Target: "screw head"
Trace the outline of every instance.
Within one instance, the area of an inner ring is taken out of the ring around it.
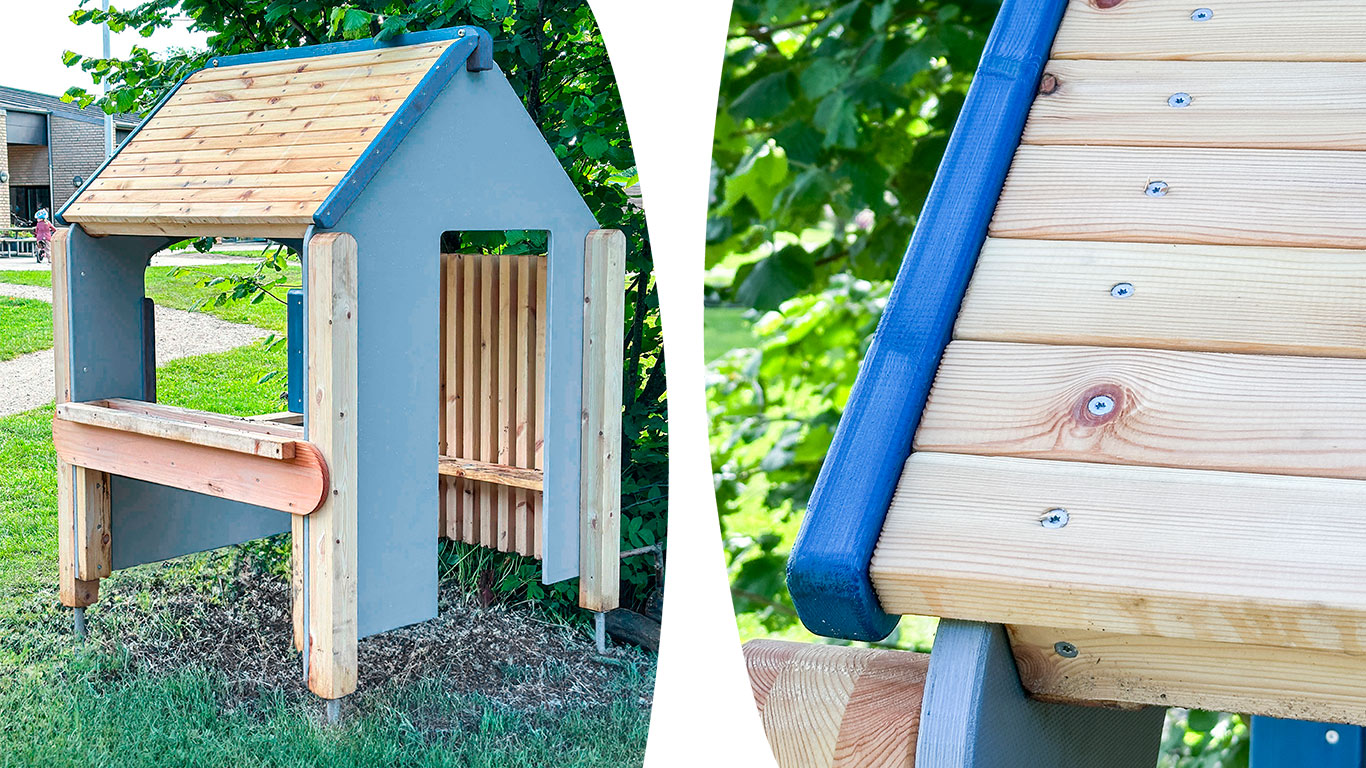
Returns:
[[[459,29],[457,33],[458,38],[459,37],[464,37],[466,33],[466,29]]]
[[[1168,183],[1161,181],[1154,181],[1148,183],[1145,188],[1145,195],[1152,197],[1160,197],[1166,195],[1169,187]]]
[[[1097,416],[1103,416],[1112,412],[1115,407],[1115,402],[1114,398],[1108,395],[1097,395],[1089,400],[1087,404],[1087,409],[1090,414]]]
[[[1120,298],[1127,298],[1133,295],[1135,291],[1133,284],[1126,282],[1122,282],[1113,286],[1110,291],[1111,297]]]
[[[1079,653],[1078,649],[1074,644],[1064,641],[1055,642],[1054,649],[1056,654],[1065,658],[1075,658]]]
[[[1177,108],[1183,108],[1189,106],[1192,100],[1190,94],[1183,92],[1173,93],[1168,99],[1167,102],[1170,107]]]
[[[211,63],[212,67],[218,67],[220,63],[218,59],[213,59]]]
[[[1333,745],[1338,743],[1340,739],[1340,733],[1334,729],[1330,729],[1325,732],[1325,739],[1326,743]]]
[[[1194,21],[1199,22],[1206,21],[1213,17],[1213,11],[1209,8],[1202,7],[1193,11],[1190,18]]]
[[[1039,520],[1041,526],[1048,529],[1059,529],[1066,526],[1069,522],[1070,516],[1067,510],[1063,508],[1054,508],[1045,513]]]

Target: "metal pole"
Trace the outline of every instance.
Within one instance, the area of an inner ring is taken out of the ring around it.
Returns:
[[[74,610],[73,626],[76,637],[83,643],[87,636],[87,632],[85,618],[85,608],[77,606]]]
[[[113,117],[111,113],[106,112],[104,116],[105,140],[105,153],[106,159],[111,158],[114,152],[114,138],[115,134]],[[102,26],[103,44],[103,59],[111,59],[111,41],[109,25],[106,19]],[[103,92],[106,96],[109,91],[109,83],[106,78],[103,83]],[[109,0],[103,0],[102,6],[107,15],[109,9]]]
[[[607,653],[607,643],[605,621],[605,613],[601,612],[595,612],[595,639],[598,653],[604,655]]]

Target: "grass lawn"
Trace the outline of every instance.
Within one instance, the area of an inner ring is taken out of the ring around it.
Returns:
[[[0,296],[0,362],[32,352],[50,348],[53,340],[51,308],[46,302]]]
[[[612,659],[610,678],[591,705],[570,697],[535,705],[514,705],[454,686],[442,670],[366,686],[346,700],[347,716],[341,727],[320,725],[321,703],[296,683],[293,688],[247,684],[224,673],[224,658],[149,666],[136,647],[214,642],[213,631],[182,619],[186,612],[229,611],[243,601],[241,579],[271,546],[254,544],[129,569],[101,582],[101,601],[90,609],[91,640],[81,646],[70,634],[71,613],[58,604],[56,594],[55,458],[50,440],[51,406],[0,418],[0,766],[289,766],[627,766],[641,763],[648,728],[652,667],[640,653]],[[160,402],[241,415],[280,410],[278,382],[255,384],[262,372],[284,368],[284,345],[270,351],[255,345],[171,362],[157,371]],[[567,671],[525,662],[508,650],[506,663],[487,665],[490,678],[540,686],[564,685]],[[193,277],[171,278],[167,267],[149,273],[149,293],[164,305],[189,307],[194,302]],[[218,307],[212,313],[280,330],[284,323],[284,306],[271,302],[248,307]],[[259,648],[236,656],[288,652],[288,633],[248,625],[244,641]],[[257,568],[254,578],[285,592],[285,575]],[[1,279],[42,284],[47,273],[0,273]],[[496,647],[510,638],[492,636],[482,642]],[[568,630],[547,626],[547,635]]]
[[[251,274],[254,268],[251,264],[213,264],[203,266],[181,267],[157,266],[146,269],[146,295],[162,306],[191,310],[198,301],[218,295],[223,288],[215,286],[202,288],[194,286],[196,282],[207,277],[221,277]],[[285,309],[282,303],[267,298],[259,303],[233,302],[218,306],[209,303],[203,307],[203,311],[230,322],[247,323],[280,333],[285,331]],[[45,271],[0,271],[0,282],[25,285],[51,286],[50,273]],[[294,262],[285,273],[289,286],[298,286],[301,281],[300,267]],[[51,347],[50,340],[43,348]],[[279,298],[284,299],[283,290]]]

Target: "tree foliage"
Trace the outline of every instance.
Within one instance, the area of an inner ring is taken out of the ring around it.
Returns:
[[[99,105],[106,111],[147,113],[179,80],[212,57],[369,37],[385,40],[402,33],[470,24],[488,29],[494,37],[494,57],[602,227],[623,230],[628,240],[623,438],[623,548],[632,549],[663,542],[667,491],[665,376],[657,298],[643,213],[630,202],[626,190],[636,179],[635,163],[620,99],[605,46],[586,0],[146,0],[130,8],[102,11],[95,0],[83,0],[70,18],[77,24],[109,23],[114,31],[133,30],[147,38],[183,17],[208,34],[207,51],[174,50],[162,57],[139,45],[124,59],[89,58],[67,51],[63,61],[89,74],[96,86],[108,82],[111,91],[99,98],[82,88],[71,88],[65,98]],[[649,557],[637,557],[622,563],[628,603],[640,603],[657,590],[662,574]],[[528,562],[497,565],[506,592],[541,598],[538,567]],[[226,282],[224,294],[241,293],[246,300],[260,300],[260,290],[279,288],[269,273],[252,273]],[[510,233],[498,248],[535,246],[517,233]],[[578,586],[573,582],[555,587],[554,595],[568,601]],[[485,245],[476,234],[464,233],[460,245]]]

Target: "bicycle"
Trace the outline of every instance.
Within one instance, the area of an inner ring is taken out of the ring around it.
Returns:
[[[40,240],[36,242],[35,253],[35,263],[42,263],[45,258],[50,262],[49,241]]]

